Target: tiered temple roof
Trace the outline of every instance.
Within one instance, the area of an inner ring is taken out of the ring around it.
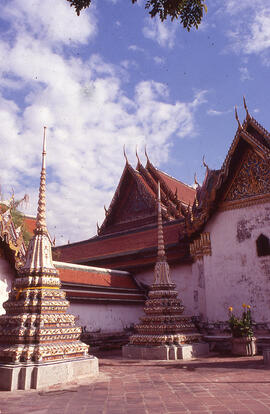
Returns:
[[[161,188],[161,206],[164,223],[164,229],[169,261],[171,263],[180,259],[184,261],[188,259],[188,246],[183,238],[185,224],[184,218],[188,211],[188,206],[193,204],[196,191],[191,187],[157,169],[148,158],[145,168],[138,159],[136,170],[127,162],[109,208],[105,210],[105,219],[98,231],[98,235],[87,240],[58,247],[54,249],[54,259],[61,261],[96,266],[108,267],[116,269],[132,270],[147,266],[151,266],[155,263],[156,241],[156,202],[157,186],[159,181]]]
[[[169,263],[180,262],[184,263],[192,260],[189,251],[189,244],[197,238],[212,215],[219,209],[234,208],[269,201],[270,197],[269,181],[270,135],[249,113],[245,104],[246,112],[246,118],[242,126],[237,116],[238,127],[233,141],[221,169],[212,171],[204,162],[206,168],[205,177],[202,185],[198,184],[196,190],[171,177],[154,167],[147,156],[146,166],[142,165],[139,159],[135,170],[127,161],[121,178],[109,208],[102,226],[98,230],[98,235],[87,240],[58,247],[54,249],[55,259],[60,261],[132,271],[139,271],[146,267],[151,267],[155,264],[156,238],[156,219],[155,206],[158,180],[161,186],[161,212],[163,221],[166,250]]]
[[[186,218],[187,237],[196,237],[213,214],[218,209],[223,210],[249,206],[250,205],[270,201],[270,135],[249,113],[244,99],[244,104],[246,111],[246,118],[243,125],[239,122],[238,116],[236,111],[236,118],[238,122],[238,127],[233,141],[222,166],[220,170],[211,170],[206,165],[206,173],[204,181],[202,185],[197,187],[195,201]]]
[[[100,302],[135,303],[144,302],[145,298],[144,293],[136,283],[130,273],[126,272],[100,268],[79,265],[59,262],[53,262],[59,272],[60,280],[61,278],[62,287],[66,293],[68,301],[73,302],[89,303],[92,302]]]

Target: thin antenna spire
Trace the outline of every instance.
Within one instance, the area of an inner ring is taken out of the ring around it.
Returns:
[[[35,234],[36,233],[46,233],[47,235],[46,216],[46,162],[46,126],[44,126],[43,144],[42,159],[42,165],[40,179],[39,197],[38,201],[38,205]]]

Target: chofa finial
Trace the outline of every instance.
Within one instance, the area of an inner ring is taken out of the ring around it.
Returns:
[[[209,166],[206,164],[205,159],[205,155],[203,155],[203,160],[202,158],[203,164],[203,165],[207,170],[208,172],[209,170]]]
[[[136,157],[138,161],[139,164],[141,164],[138,154],[138,147],[136,144]]]
[[[251,116],[250,115],[247,107],[245,96],[243,96],[243,100],[245,111],[246,109],[246,114],[247,118]]]
[[[197,175],[195,171],[194,178],[194,184],[198,186],[199,186],[199,184],[197,180]]]
[[[238,125],[238,126],[241,130],[243,128],[241,123],[240,123],[237,111],[237,106],[235,106],[235,117],[237,121]]]
[[[147,149],[145,144],[145,155],[148,163],[149,162],[150,162],[147,152]]]

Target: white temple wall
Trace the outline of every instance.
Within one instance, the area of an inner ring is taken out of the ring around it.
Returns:
[[[192,266],[188,264],[184,265],[180,264],[178,265],[171,265],[170,268],[171,277],[172,281],[176,284],[176,288],[178,291],[178,295],[180,299],[182,299],[185,309],[184,313],[191,316],[195,315],[194,297],[196,300],[196,293],[194,296],[194,291],[196,290],[194,277],[192,273]],[[138,284],[142,283],[150,286],[153,282],[154,278],[154,270],[150,270],[134,275],[135,280]]]
[[[200,316],[201,320],[206,320],[207,318],[206,302],[205,283],[205,276],[204,263],[203,259],[200,259],[195,262],[192,265],[193,287],[194,288],[193,295],[194,300],[193,305],[194,306],[193,311],[193,316]]]
[[[128,328],[133,324],[139,322],[139,317],[143,315],[143,303],[136,304],[132,303],[123,304],[101,303],[93,303],[87,304],[71,302],[68,312],[74,314],[77,318],[77,324],[87,331],[90,332],[115,332],[122,331],[126,328]]]
[[[11,289],[13,278],[14,280],[14,274],[12,269],[9,263],[5,258],[1,257],[0,258],[0,315],[5,314],[5,311],[3,307],[3,303],[8,299],[8,295]]]
[[[270,322],[270,256],[257,257],[256,239],[262,234],[270,238],[270,203],[266,203],[243,208],[218,212],[209,221],[204,231],[210,232],[212,251],[212,256],[204,256],[203,261],[205,284],[205,317],[210,322],[228,320],[228,307],[232,305],[236,313],[242,313],[242,303],[251,305],[253,318],[257,322]]]

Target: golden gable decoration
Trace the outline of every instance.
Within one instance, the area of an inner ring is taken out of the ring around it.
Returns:
[[[250,149],[245,153],[242,164],[227,193],[225,197],[224,201],[229,202],[255,197],[261,195],[270,194],[270,168],[269,161],[264,160],[255,152]]]
[[[194,260],[200,259],[204,256],[210,255],[211,257],[212,252],[211,247],[210,232],[206,232],[201,234],[199,239],[194,240],[190,245],[190,253]]]

